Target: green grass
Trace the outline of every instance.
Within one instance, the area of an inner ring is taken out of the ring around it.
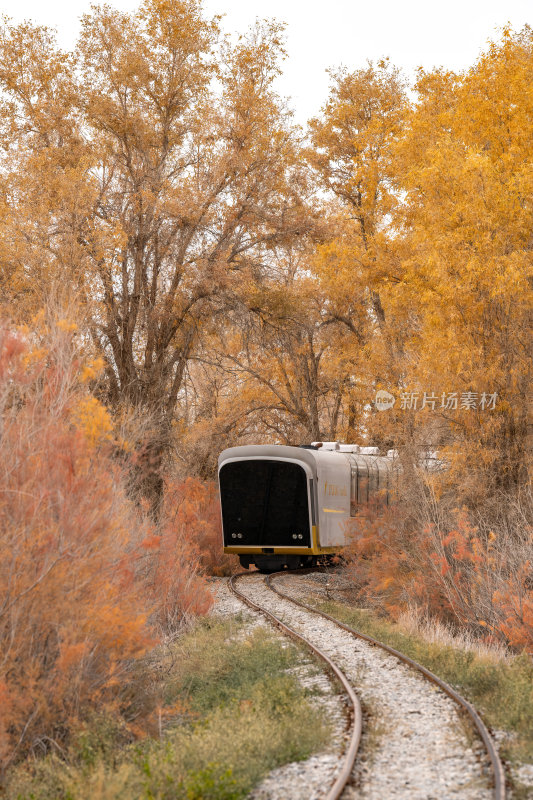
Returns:
[[[165,703],[173,715],[165,726],[161,736],[126,746],[123,728],[108,716],[98,715],[84,727],[63,760],[54,755],[17,768],[9,777],[6,797],[34,800],[114,800],[118,798],[156,800],[240,800],[272,769],[287,762],[304,759],[325,745],[330,734],[329,727],[305,690],[289,671],[303,660],[300,652],[291,644],[286,644],[261,627],[248,634],[241,623],[207,621],[180,639],[155,667],[162,677]]]
[[[491,730],[503,730],[511,734],[501,745],[501,756],[515,764],[533,762],[533,660],[526,654],[506,659],[491,658],[476,654],[473,650],[427,641],[417,635],[405,632],[400,626],[383,619],[366,609],[361,610],[340,602],[314,602],[308,598],[309,603],[354,628],[400,651],[423,665],[452,686],[476,707]],[[514,784],[514,798],[531,797],[531,791]]]

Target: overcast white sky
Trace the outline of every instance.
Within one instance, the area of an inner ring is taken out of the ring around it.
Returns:
[[[382,0],[378,3],[344,0],[268,0],[203,0],[207,14],[226,14],[222,27],[229,32],[243,32],[256,18],[274,17],[287,23],[287,48],[289,56],[284,66],[284,74],[278,85],[278,91],[291,97],[297,120],[302,123],[319,111],[327,96],[329,81],[325,69],[343,64],[352,70],[364,66],[367,60],[387,56],[411,77],[417,66],[431,67],[441,65],[457,70],[466,68],[472,64],[489,39],[499,36],[496,30],[508,22],[517,30],[526,23],[533,24],[533,0]],[[76,40],[80,15],[89,10],[91,0],[0,0],[0,9],[16,22],[28,19],[57,28],[61,45],[69,49]],[[138,5],[137,0],[109,0],[109,4],[123,10],[134,10]]]

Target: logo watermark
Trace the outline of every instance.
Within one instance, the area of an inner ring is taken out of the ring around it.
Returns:
[[[380,411],[389,409],[393,407],[395,403],[395,397],[390,393],[384,390],[380,390],[376,393],[375,402],[376,408]]]
[[[431,392],[415,391],[411,392],[401,392],[399,410],[429,410],[434,411],[475,410],[486,411],[495,409],[498,396],[496,392],[442,392],[438,394]],[[394,406],[396,399],[389,391],[379,390],[376,394],[374,402],[377,410],[381,411],[390,409]]]

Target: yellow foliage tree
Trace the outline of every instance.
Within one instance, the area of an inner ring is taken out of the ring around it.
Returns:
[[[531,383],[532,238],[533,208],[531,197],[533,170],[533,97],[530,90],[533,67],[533,37],[528,27],[518,34],[506,29],[500,42],[492,44],[470,71],[458,76],[442,71],[420,75],[417,87],[420,99],[410,118],[407,131],[398,146],[406,195],[402,215],[408,253],[401,292],[407,303],[416,307],[417,335],[410,340],[411,368],[409,379],[417,388],[430,390],[440,398],[442,392],[473,393],[476,407],[454,413],[439,411],[452,435],[443,438],[457,449],[455,461],[471,490],[484,494],[491,488],[516,486],[526,479],[528,455],[528,399]],[[482,394],[498,394],[496,409],[488,411]]]
[[[99,389],[110,407],[134,406],[154,419],[150,460],[154,467],[143,488],[157,495],[162,489],[160,466],[168,440],[187,362],[205,326],[239,283],[241,270],[262,261],[268,248],[307,227],[302,201],[306,188],[297,156],[297,139],[287,112],[271,87],[283,55],[280,26],[274,23],[258,24],[232,47],[220,37],[217,21],[205,19],[197,0],[147,0],[135,14],[124,14],[104,5],[83,18],[81,37],[75,54],[60,53],[49,30],[29,25],[5,26],[0,43],[0,84],[4,92],[4,161],[0,223],[3,228],[4,291],[25,316],[29,311],[18,301],[24,297],[28,308],[41,307],[43,292],[75,293],[81,298],[83,325],[93,352],[106,362]]]
[[[399,203],[398,167],[395,156],[395,146],[401,134],[408,105],[404,82],[399,72],[385,60],[352,73],[342,70],[332,73],[332,89],[321,116],[310,123],[312,145],[308,155],[324,187],[334,194],[338,202],[330,209],[331,236],[328,241],[318,248],[313,266],[328,297],[328,314],[331,321],[344,328],[352,335],[350,344],[341,336],[345,367],[350,373],[346,435],[352,439],[363,422],[373,390],[382,386],[395,386],[400,381],[402,349],[406,323],[404,308],[385,303],[384,296],[401,281],[402,269],[396,231],[392,221]]]

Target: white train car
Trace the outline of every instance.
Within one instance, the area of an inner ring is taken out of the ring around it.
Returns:
[[[350,520],[371,498],[379,496],[387,504],[393,492],[398,459],[393,451],[382,457],[377,449],[331,443],[315,443],[307,447],[268,445],[235,447],[223,451],[219,457],[219,476],[224,552],[238,554],[243,567],[247,568],[252,564],[265,571],[313,565],[329,559],[346,544]]]

